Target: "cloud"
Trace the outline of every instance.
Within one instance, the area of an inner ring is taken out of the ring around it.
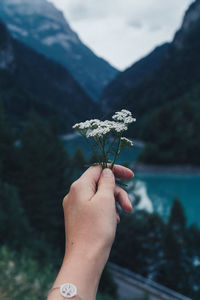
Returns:
[[[131,19],[127,21],[127,25],[135,28],[140,29],[143,25],[141,21],[135,19]]]
[[[72,27],[79,35],[84,42],[99,55],[107,59],[113,64],[121,69],[125,68],[146,54],[156,46],[168,40],[172,39],[175,32],[181,23],[184,12],[193,0],[170,0],[166,1],[154,0],[103,0],[99,1],[89,0],[48,0],[52,2],[64,12],[67,19]]]

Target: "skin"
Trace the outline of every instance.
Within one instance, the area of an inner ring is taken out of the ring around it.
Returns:
[[[65,254],[62,265],[53,286],[58,286],[68,282],[72,283],[77,286],[79,296],[72,299],[95,300],[99,282],[102,272],[108,259],[115,236],[117,224],[120,220],[116,207],[116,200],[125,212],[132,212],[132,206],[127,193],[121,188],[115,185],[115,177],[126,180],[130,180],[134,175],[130,169],[118,165],[114,165],[113,172],[109,169],[102,170],[101,166],[91,167],[76,181],[72,185],[69,192],[65,197],[63,201],[63,205],[65,221],[66,245]],[[61,300],[65,299],[59,294],[59,288],[50,292],[47,300]]]

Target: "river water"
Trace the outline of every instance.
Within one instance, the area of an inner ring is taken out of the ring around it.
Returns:
[[[134,193],[138,195],[140,198],[139,208],[148,210],[150,212],[155,211],[159,213],[165,220],[169,214],[170,209],[173,202],[174,198],[178,198],[181,202],[184,208],[188,224],[196,223],[200,228],[200,174],[189,174],[157,173],[150,172],[146,173],[142,172],[136,172],[134,180]],[[77,147],[81,148],[88,159],[91,155],[91,153],[83,138],[72,135],[65,139],[64,143],[70,155],[73,153]],[[118,163],[122,163],[126,162],[132,165],[141,151],[141,147],[135,146],[121,153]],[[133,197],[132,186],[131,182],[129,192],[132,198]]]

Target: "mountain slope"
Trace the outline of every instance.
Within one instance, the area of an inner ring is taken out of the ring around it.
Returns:
[[[53,5],[45,0],[36,0],[32,1],[28,0],[1,0],[0,13],[0,17],[4,22],[13,36],[27,45],[50,58],[60,63],[70,71],[74,77],[93,99],[97,100],[105,86],[114,78],[118,71],[104,60],[98,57],[87,47],[81,42],[77,34],[72,30],[61,12],[56,9]]]
[[[62,66],[57,63],[50,60],[34,51],[11,37],[3,23],[0,22],[0,101],[3,101],[6,113],[11,122],[16,126],[27,117],[27,112],[33,109],[37,111],[43,118],[49,119],[56,115],[59,121],[61,130],[70,130],[72,123],[92,116],[97,110],[96,104],[91,100],[80,86]]]
[[[153,163],[194,164],[200,164],[200,159],[199,155],[200,149],[200,139],[199,135],[200,127],[200,121],[199,117],[200,109],[200,44],[199,36],[200,32],[200,0],[198,0],[190,6],[184,18],[182,27],[177,33],[172,43],[169,48],[167,55],[158,69],[148,78],[132,89],[126,97],[122,99],[120,106],[126,107],[136,112],[137,118],[137,126],[134,133],[131,130],[132,135],[145,140],[148,144],[141,158],[144,162]]]
[[[104,111],[109,111],[116,107],[120,100],[128,94],[129,90],[138,84],[146,77],[156,70],[166,55],[168,48],[169,44],[167,43],[158,47],[148,55],[137,62],[123,72],[116,76],[112,82],[105,88],[101,97],[101,104]]]

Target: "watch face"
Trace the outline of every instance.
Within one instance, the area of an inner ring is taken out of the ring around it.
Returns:
[[[74,285],[70,283],[67,283],[60,286],[60,294],[65,298],[71,298],[77,295],[77,289]]]

